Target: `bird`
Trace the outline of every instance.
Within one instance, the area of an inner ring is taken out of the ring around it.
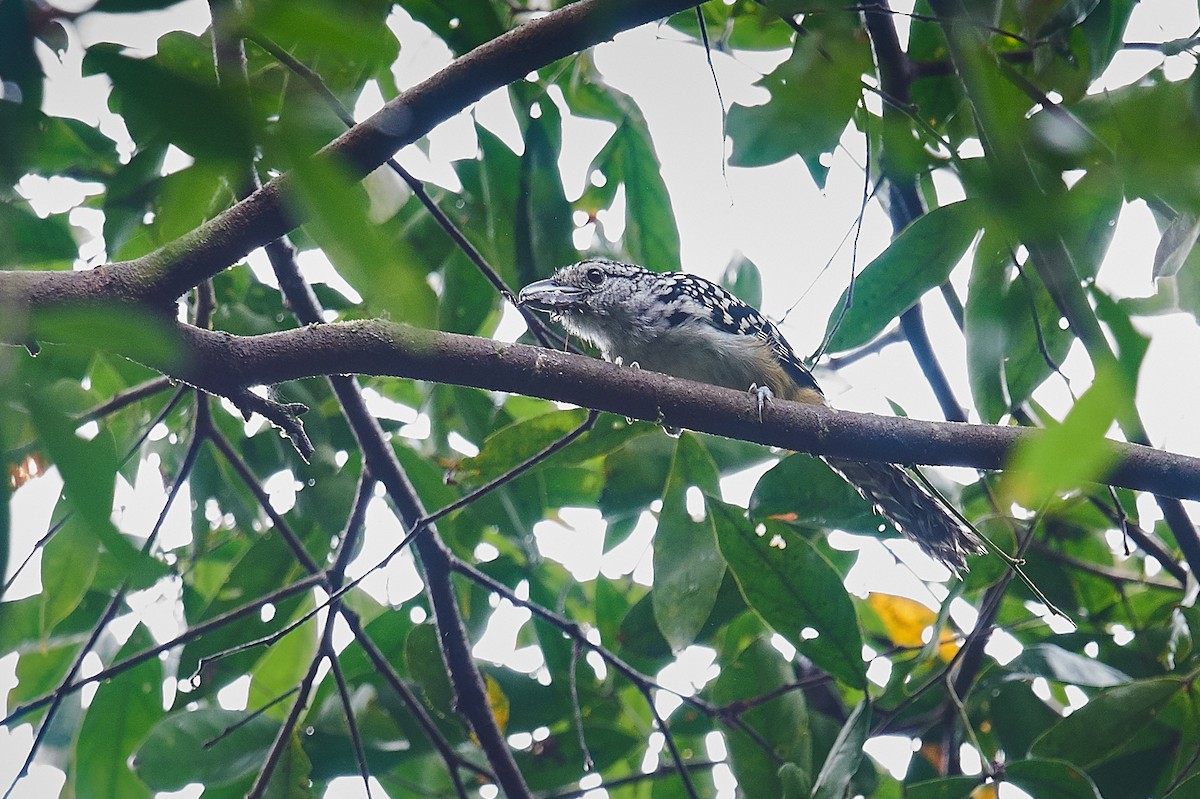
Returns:
[[[773,322],[756,309],[711,280],[683,272],[655,272],[638,265],[601,258],[590,258],[558,269],[550,278],[533,282],[519,290],[517,305],[547,313],[571,334],[593,343],[607,360],[727,388],[748,389],[758,397],[760,416],[764,405],[776,398],[812,404],[828,405],[821,387]],[[904,535],[957,575],[967,569],[966,555],[983,552],[980,538],[905,470],[895,464],[826,457],[825,462],[849,483]]]

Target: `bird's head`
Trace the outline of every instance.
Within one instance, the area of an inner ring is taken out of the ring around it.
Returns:
[[[661,299],[664,276],[636,265],[621,263],[605,259],[593,258],[560,268],[552,277],[526,285],[518,294],[518,304],[549,314],[570,332],[596,344],[608,358],[622,352],[628,339],[653,337],[665,323],[661,316]]]
[[[643,267],[602,259],[589,259],[558,269],[551,278],[532,283],[522,288],[518,296],[519,304],[560,317],[571,318],[579,315],[620,316],[655,283],[659,276]]]

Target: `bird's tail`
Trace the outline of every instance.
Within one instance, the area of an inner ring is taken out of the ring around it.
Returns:
[[[893,464],[860,462],[830,458],[826,462],[851,484],[906,536],[917,543],[928,553],[941,561],[957,573],[966,569],[966,555],[982,553],[982,543],[975,533],[954,516],[933,496],[904,470]]]

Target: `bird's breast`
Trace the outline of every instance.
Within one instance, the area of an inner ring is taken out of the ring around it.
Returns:
[[[605,354],[611,359],[619,358],[627,365],[635,362],[642,368],[684,378],[740,390],[747,390],[751,384],[767,385],[778,398],[808,402],[822,402],[820,395],[812,390],[798,386],[783,367],[768,342],[755,336],[722,331],[702,322],[672,327],[652,338],[615,334],[610,335],[609,347]]]

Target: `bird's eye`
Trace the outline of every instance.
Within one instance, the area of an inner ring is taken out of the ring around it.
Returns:
[[[597,267],[592,267],[586,271],[585,276],[589,283],[593,285],[598,286],[604,282],[605,276],[604,271]]]

